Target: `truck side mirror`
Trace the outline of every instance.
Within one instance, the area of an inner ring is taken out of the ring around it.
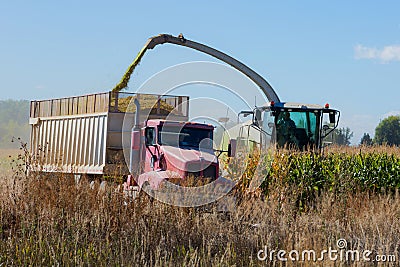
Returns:
[[[329,120],[331,124],[335,124],[336,120],[336,113],[334,112],[330,112],[329,115]]]
[[[236,148],[237,140],[235,139],[230,139],[230,141],[228,145],[228,157],[235,157],[236,153]]]
[[[262,122],[262,116],[261,116],[262,114],[260,110],[258,109],[255,110],[254,119],[254,123],[253,121],[254,125],[255,125],[259,127],[261,126]]]
[[[155,162],[158,160],[156,155],[152,155],[150,161],[150,165],[153,170],[155,166]]]
[[[151,146],[155,144],[155,135],[154,131],[155,132],[154,128],[150,128],[150,127],[145,129],[145,145],[147,146]]]

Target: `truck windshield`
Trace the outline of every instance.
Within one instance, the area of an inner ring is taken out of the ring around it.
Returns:
[[[206,149],[212,149],[212,131],[206,129],[202,129],[184,126],[185,127],[171,126],[164,126],[159,128],[159,136],[158,140],[160,145],[166,145],[178,147],[185,147],[198,148],[200,147]]]

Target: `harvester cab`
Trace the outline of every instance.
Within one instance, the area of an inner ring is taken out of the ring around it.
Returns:
[[[327,144],[324,140],[332,131],[338,127],[340,112],[330,108],[329,103],[324,106],[313,104],[308,104],[285,102],[276,102],[272,101],[260,107],[257,107],[252,111],[253,117],[251,126],[266,135],[270,136],[271,142],[275,143],[277,147],[281,147],[293,148],[301,150],[320,150]]]

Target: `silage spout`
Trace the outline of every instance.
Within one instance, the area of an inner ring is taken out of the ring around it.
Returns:
[[[128,68],[124,75],[121,79],[119,83],[112,89],[112,92],[119,92],[124,89],[127,88],[131,76],[136,67],[140,62],[147,49],[146,45],[138,54],[135,59]]]

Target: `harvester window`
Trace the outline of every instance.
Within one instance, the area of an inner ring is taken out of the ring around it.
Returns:
[[[288,111],[286,110],[277,114],[277,137],[278,145],[282,147],[285,146],[294,146],[303,149],[307,146],[311,145],[315,145],[315,140],[318,135],[317,122],[316,124],[318,114],[308,111]]]
[[[277,117],[277,138],[279,146],[283,146],[287,145],[289,146],[293,145],[297,145],[297,139],[295,134],[296,132],[296,128],[297,126],[295,122],[291,117],[291,115],[289,111],[283,111],[285,112],[280,112]]]
[[[274,126],[274,112],[273,112],[269,110],[265,111],[263,115],[262,126],[263,131],[268,135],[271,136],[273,132]]]

